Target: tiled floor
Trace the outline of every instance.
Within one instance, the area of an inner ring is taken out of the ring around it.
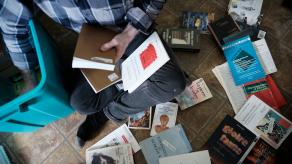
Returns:
[[[178,115],[177,122],[182,124],[193,147],[194,152],[199,150],[216,128],[226,114],[234,115],[233,111],[223,89],[211,71],[212,68],[224,62],[223,56],[210,35],[202,35],[201,45],[201,49],[200,53],[189,53],[177,52],[176,55],[183,69],[194,79],[201,77],[204,78],[214,97],[209,100],[184,111],[179,111]],[[14,163],[26,163],[67,164],[84,163],[84,151],[91,145],[116,128],[118,127],[110,121],[104,127],[94,140],[88,142],[83,150],[78,150],[74,145],[74,139],[78,125],[84,120],[84,116],[75,113],[67,118],[58,121],[34,133],[18,134],[11,134],[1,133],[0,141],[6,148]],[[276,64],[278,68],[278,72],[272,75],[288,102],[286,106],[281,109],[281,113],[292,121],[292,74],[290,70],[292,67],[292,11],[285,8],[281,7],[281,0],[265,0],[263,6],[264,19],[262,23],[263,29],[267,31],[266,39]],[[229,0],[168,0],[157,21],[158,28],[165,27],[180,27],[181,11],[185,10],[189,10],[211,12],[215,12],[217,18],[226,14],[227,6]],[[77,34],[71,32],[54,23],[41,15],[40,19],[59,45],[61,52],[68,58],[72,55],[77,38]],[[292,152],[292,135],[290,135],[277,152],[278,162],[281,163],[289,163],[289,152]],[[133,133],[139,141],[149,137],[149,131],[141,130],[132,130]],[[142,153],[138,152],[134,157],[137,164],[145,163]]]

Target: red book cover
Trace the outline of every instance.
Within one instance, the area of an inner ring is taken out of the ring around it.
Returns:
[[[285,99],[281,93],[279,89],[271,77],[272,76],[267,75],[266,78],[257,80],[244,84],[243,89],[248,99],[251,95],[254,95],[261,99],[263,101],[270,106],[275,109],[279,112],[280,107],[281,107],[286,104],[286,100]]]
[[[279,108],[287,104],[287,102],[283,95],[282,94],[274,81],[270,75],[267,75],[266,78],[268,84],[273,94]]]

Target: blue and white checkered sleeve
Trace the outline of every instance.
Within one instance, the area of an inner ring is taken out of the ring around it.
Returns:
[[[143,5],[142,3],[143,8],[135,7],[132,8],[127,12],[126,19],[128,21],[135,27],[141,31],[145,33],[147,33],[153,22],[159,14],[163,7],[163,6],[166,2],[166,0],[152,0],[148,1],[143,1]]]
[[[19,1],[13,0],[5,0],[0,2],[0,22],[1,32],[3,36],[4,41],[7,47],[12,60],[15,66],[22,70],[28,70],[33,68],[37,63],[37,59],[30,42],[28,26],[28,22],[31,17],[31,14],[27,8],[22,5]]]

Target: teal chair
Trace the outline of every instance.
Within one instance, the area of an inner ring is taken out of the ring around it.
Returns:
[[[68,95],[64,89],[61,78],[60,71],[61,68],[56,57],[57,53],[55,45],[52,39],[48,34],[42,27],[42,26],[32,19],[29,23],[30,31],[31,31],[32,43],[35,49],[38,58],[41,75],[41,79],[38,85],[33,89],[22,95],[17,97],[1,106],[0,107],[0,132],[32,132],[37,130],[40,128],[45,126],[54,121],[62,118],[67,116],[73,112],[73,110],[69,103],[69,99]],[[5,94],[4,89],[0,89],[0,94]]]

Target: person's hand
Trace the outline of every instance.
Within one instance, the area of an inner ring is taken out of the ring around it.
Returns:
[[[116,50],[116,55],[115,62],[116,62],[121,58],[124,53],[126,49],[129,44],[139,32],[136,28],[129,24],[128,24],[126,28],[120,33],[115,36],[112,40],[102,45],[100,48],[103,51],[107,51],[113,48],[117,49]]]

